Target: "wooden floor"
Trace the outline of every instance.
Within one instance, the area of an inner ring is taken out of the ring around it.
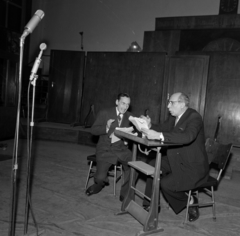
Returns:
[[[88,168],[88,164],[86,160],[87,155],[94,153],[95,147],[80,145],[76,143],[33,140],[33,150],[31,159],[33,164],[32,170],[32,174],[30,178],[32,184],[31,191],[31,196],[32,208],[37,224],[39,235],[47,236],[134,236],[143,229],[141,224],[129,214],[118,216],[113,215],[120,210],[121,204],[118,198],[113,196],[112,180],[110,178],[110,186],[104,188],[99,194],[88,197],[84,194],[84,189]],[[165,231],[153,235],[203,236],[240,236],[240,176],[236,172],[230,180],[223,179],[216,194],[217,206],[217,222],[212,221],[211,208],[200,208],[200,219],[193,223],[189,223],[183,227],[182,223],[185,215],[185,209],[178,216],[170,209],[161,196],[161,211],[159,217],[159,224]],[[0,196],[1,201],[0,210],[0,236],[7,236],[9,232],[9,213],[12,208],[11,200],[11,177],[13,164],[11,159],[5,157],[12,155],[13,147],[13,139],[3,142],[8,144],[7,149],[0,148]],[[26,140],[19,140],[18,177],[17,200],[16,227],[13,235],[20,236],[24,236],[24,229],[26,190],[27,164]],[[36,235],[36,228],[33,223],[33,218],[30,213],[27,235]],[[139,179],[137,187],[143,191],[145,185],[144,179]],[[141,205],[141,199],[137,197],[136,201]],[[120,182],[117,186],[117,193],[119,194]]]

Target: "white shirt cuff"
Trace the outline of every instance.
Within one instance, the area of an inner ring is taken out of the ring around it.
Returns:
[[[162,133],[160,133],[160,137],[159,135],[160,140],[164,141],[164,137]]]

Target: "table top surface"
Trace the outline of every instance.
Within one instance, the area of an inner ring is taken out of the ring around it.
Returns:
[[[116,136],[125,138],[144,145],[146,146],[153,147],[173,146],[183,145],[181,144],[167,142],[163,142],[159,140],[150,140],[145,137],[144,138],[136,136],[136,135],[126,132],[124,132],[120,130],[115,129],[114,133]]]

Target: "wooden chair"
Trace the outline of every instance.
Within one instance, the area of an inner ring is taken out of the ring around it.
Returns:
[[[123,176],[122,165],[118,163],[115,165],[113,165],[113,170],[110,169],[108,172],[108,175],[113,177],[114,178],[113,185],[113,195],[116,196],[116,183],[122,178],[123,181]],[[88,155],[87,160],[90,162],[89,167],[87,178],[85,186],[85,190],[86,190],[88,185],[89,179],[93,177],[95,172],[96,172],[96,168],[94,164],[96,163],[96,155],[94,154],[89,156]],[[118,171],[120,171],[120,173],[118,176]]]
[[[188,212],[189,206],[197,206],[199,207],[212,206],[213,221],[214,220],[216,220],[215,204],[216,204],[215,200],[214,191],[217,187],[219,183],[221,176],[222,173],[225,168],[227,162],[229,158],[232,146],[232,144],[226,144],[228,145],[221,144],[211,139],[207,139],[205,145],[208,156],[210,168],[213,165],[216,170],[217,170],[216,177],[210,176],[209,174],[209,177],[206,183],[202,184],[199,188],[190,190],[189,189],[186,213],[184,224],[187,222],[188,218]],[[211,199],[210,201],[206,202],[198,202],[198,204],[194,204],[190,205],[190,202],[191,196],[194,192],[199,201],[199,197],[198,192],[200,190],[208,195]]]

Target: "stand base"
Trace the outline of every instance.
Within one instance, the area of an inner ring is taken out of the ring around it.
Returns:
[[[136,232],[136,236],[142,236],[149,235],[164,231],[163,228],[158,228],[153,230],[147,231],[139,231],[137,234]]]

